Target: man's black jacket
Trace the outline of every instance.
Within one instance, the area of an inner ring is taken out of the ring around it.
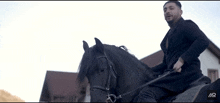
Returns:
[[[180,92],[187,88],[189,84],[203,75],[200,68],[200,62],[198,58],[201,53],[207,48],[209,44],[209,40],[206,36],[193,21],[189,20],[185,20],[182,18],[180,18],[174,27],[174,28],[170,29],[162,41],[160,46],[164,53],[164,57],[162,63],[152,68],[153,71],[160,72],[162,73],[173,69],[173,65],[177,62],[180,57],[184,60],[184,64],[182,67],[182,71],[179,73],[177,72],[167,76],[156,82],[151,85],[161,87],[176,92]],[[168,43],[168,47],[166,47],[166,43]]]

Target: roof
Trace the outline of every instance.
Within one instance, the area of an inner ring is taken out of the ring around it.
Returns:
[[[163,59],[164,54],[162,50],[160,50],[152,54],[141,59],[139,60],[146,64],[150,67],[153,67],[161,63]],[[220,50],[210,39],[210,43],[207,49],[211,51],[219,60],[219,64],[220,62]]]
[[[220,60],[220,48],[218,47],[210,40],[210,45],[209,43],[208,49]],[[220,61],[219,61],[219,62],[220,62]]]
[[[160,50],[148,56],[141,59],[140,61],[141,61],[146,64],[150,67],[153,67],[161,63],[163,59],[164,54],[162,50]]]
[[[76,83],[76,80],[78,73],[62,72],[51,71],[47,71],[43,87],[40,99],[40,101],[50,101],[50,97],[53,96],[68,96],[73,95],[77,96],[79,92],[78,90],[79,90],[78,86],[79,86],[77,81]],[[86,84],[87,86],[88,82],[84,82],[86,83],[81,87],[85,87],[82,89],[86,89]]]

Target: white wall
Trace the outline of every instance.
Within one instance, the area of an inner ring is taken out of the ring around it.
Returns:
[[[218,70],[219,76],[220,78],[220,64],[218,59],[213,53],[212,54],[210,50],[206,49],[199,57],[199,58],[201,62],[201,67],[202,73],[206,76],[208,76],[208,70],[206,69],[214,69]]]
[[[90,102],[90,84],[88,84],[86,90],[86,95],[84,101],[85,102]]]

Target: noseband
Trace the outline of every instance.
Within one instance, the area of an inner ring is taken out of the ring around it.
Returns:
[[[110,60],[107,58],[106,53],[104,56],[100,56],[96,58],[98,59],[101,58],[105,58],[107,61],[107,65],[108,65],[110,69],[110,73],[112,73],[108,75],[107,86],[106,87],[98,86],[93,86],[89,89],[98,89],[104,91],[108,92],[107,93],[107,97],[106,102],[116,102],[116,100],[120,98],[116,97],[116,95],[114,94],[110,94],[110,84],[112,75],[116,80],[117,78],[117,74],[113,67],[110,63]]]

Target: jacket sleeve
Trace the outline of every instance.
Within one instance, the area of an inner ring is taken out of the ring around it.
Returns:
[[[184,30],[184,37],[186,37],[187,41],[193,42],[192,43],[190,47],[189,47],[187,51],[182,54],[181,57],[184,61],[184,62],[191,63],[194,58],[198,58],[201,53],[209,46],[209,40],[206,36],[193,21],[189,20],[188,19],[185,23],[184,28],[183,26]]]
[[[167,66],[165,60],[166,56],[164,54],[163,61],[163,62],[151,68],[154,72],[159,72],[157,73],[162,74],[164,70],[165,70]]]

